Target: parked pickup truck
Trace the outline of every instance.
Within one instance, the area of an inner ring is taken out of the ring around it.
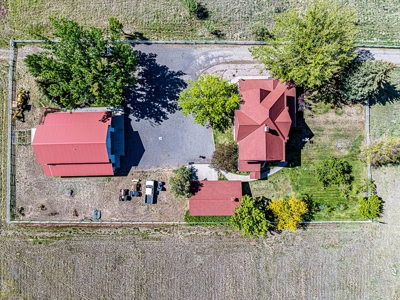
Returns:
[[[154,204],[153,200],[154,198],[155,185],[155,181],[153,180],[148,180],[147,182],[146,180],[145,197],[145,204]]]

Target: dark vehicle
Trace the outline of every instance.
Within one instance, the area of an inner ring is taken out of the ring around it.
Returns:
[[[157,192],[158,192],[162,191],[163,187],[163,182],[158,182],[157,188]]]

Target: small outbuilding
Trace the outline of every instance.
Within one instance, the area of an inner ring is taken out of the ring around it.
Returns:
[[[124,129],[123,114],[118,114],[101,108],[91,111],[56,112],[47,114],[43,119],[42,123],[32,130],[32,146],[38,163],[42,165],[45,176],[111,176],[120,166],[120,156],[124,154]]]
[[[242,196],[242,181],[217,181],[207,180],[205,181],[200,181],[192,182],[192,185],[198,190],[190,197],[189,206],[190,216],[230,216],[233,214],[236,207],[241,204],[240,200]]]

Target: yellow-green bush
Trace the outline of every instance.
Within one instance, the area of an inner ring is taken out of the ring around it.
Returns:
[[[365,162],[369,161],[371,165],[376,167],[388,164],[398,164],[400,161],[400,138],[388,137],[383,140],[376,142],[368,146],[361,146],[360,151],[361,151],[360,155],[360,159]]]

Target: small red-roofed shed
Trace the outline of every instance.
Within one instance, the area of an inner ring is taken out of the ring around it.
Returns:
[[[242,203],[239,202],[242,196],[242,185],[241,181],[216,181],[200,181],[195,184],[197,191],[190,197],[189,204],[190,216],[231,216],[234,212],[235,208]]]

